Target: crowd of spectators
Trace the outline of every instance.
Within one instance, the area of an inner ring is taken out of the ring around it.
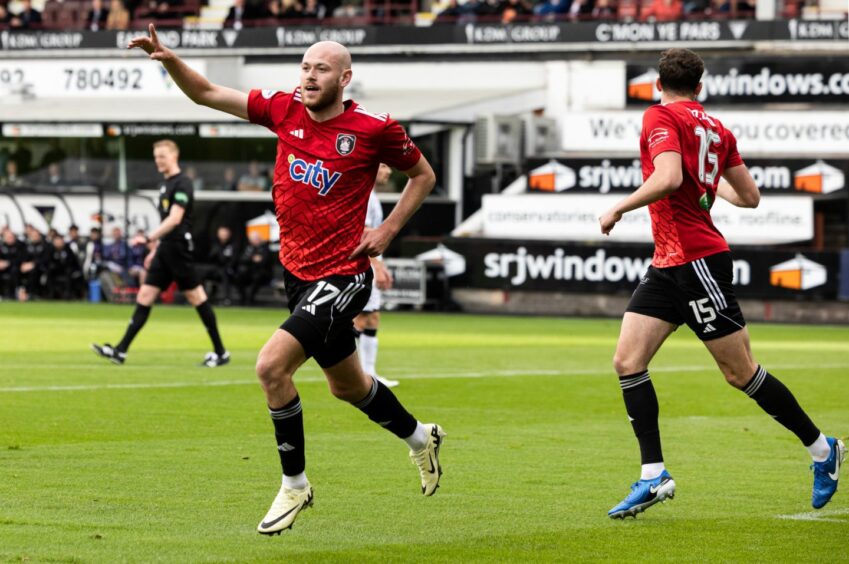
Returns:
[[[434,16],[433,23],[499,22],[614,19],[629,21],[665,21],[691,18],[754,17],[754,0],[441,0],[432,4],[381,0],[234,0],[222,23],[223,27],[238,29],[245,27],[273,25],[278,19],[308,24],[336,20],[342,23],[390,23],[397,20],[410,24],[415,13],[429,10]],[[163,20],[162,25],[181,26],[184,16],[201,16],[201,7],[209,0],[47,0],[43,14],[32,6],[32,0],[16,0],[17,10],[10,9],[8,0],[0,0],[0,29],[74,28],[92,30],[120,30],[145,27],[149,20]],[[816,6],[820,0],[785,0],[782,11],[793,17],[806,7]]]
[[[718,18],[734,16],[739,18],[754,17],[754,5],[745,0],[659,0],[467,0],[448,0],[436,14],[435,24],[464,24],[478,22],[493,22],[510,23],[519,21],[588,20],[655,21],[671,21],[696,18]]]
[[[100,228],[93,227],[86,238],[81,235],[77,226],[71,225],[65,237],[52,228],[45,235],[31,225],[27,225],[22,239],[7,227],[0,228],[0,299],[22,301],[51,299],[76,300],[85,298],[92,290],[92,281],[107,300],[120,301],[121,296],[133,295],[144,282],[146,274],[145,260],[152,248],[143,244],[131,245],[120,227],[113,227],[110,231],[111,238],[105,242]],[[208,283],[211,297],[220,303],[229,304],[236,302],[236,292],[239,304],[248,305],[255,303],[258,292],[271,283],[274,257],[267,243],[254,233],[242,249],[236,244],[228,227],[220,227],[203,270],[204,281]],[[142,229],[135,234],[145,234]]]
[[[209,295],[213,301],[227,305],[234,303],[233,289],[237,292],[240,305],[254,305],[259,290],[269,285],[272,280],[274,257],[267,243],[255,232],[251,233],[245,246],[241,250],[234,240],[230,229],[222,226],[217,231],[216,240],[212,246],[207,260],[208,266],[204,278],[209,287]]]

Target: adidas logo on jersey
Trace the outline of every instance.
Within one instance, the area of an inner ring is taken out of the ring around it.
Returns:
[[[316,305],[312,303],[302,306],[302,309],[307,312],[314,316],[315,315]]]
[[[290,131],[289,134],[295,137],[300,139],[304,139],[304,130],[302,129],[297,129]]]
[[[712,332],[716,330],[710,323],[707,323],[703,331],[703,333],[708,333]]]

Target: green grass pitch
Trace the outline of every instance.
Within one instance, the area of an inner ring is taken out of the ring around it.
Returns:
[[[156,307],[123,367],[112,366],[90,353],[89,342],[117,342],[131,313],[130,306],[0,303],[0,561],[67,562],[324,562],[615,561],[832,562],[849,560],[849,483],[819,513],[810,509],[811,475],[808,456],[797,440],[741,393],[726,385],[700,342],[684,328],[672,336],[651,367],[661,406],[661,427],[667,464],[678,485],[676,498],[626,522],[608,520],[606,514],[639,475],[639,455],[610,363],[620,323],[616,320],[385,314],[380,334],[379,370],[403,382],[395,392],[420,420],[440,422],[448,434],[442,453],[444,477],[437,495],[424,499],[404,445],[355,409],[332,398],[315,363],[309,362],[296,378],[306,414],[308,473],[316,491],[315,506],[299,517],[293,530],[269,539],[254,532],[279,487],[279,467],[272,426],[252,369],[258,349],[285,317],[283,310],[218,309],[219,325],[234,362],[215,371],[196,366],[210,347],[204,330],[191,307]],[[849,328],[776,325],[750,326],[756,358],[786,383],[826,433],[849,436]]]

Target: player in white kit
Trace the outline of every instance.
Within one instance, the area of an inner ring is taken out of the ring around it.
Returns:
[[[374,273],[370,298],[364,309],[354,320],[355,327],[360,334],[358,340],[358,352],[362,367],[365,373],[374,377],[388,387],[397,386],[400,382],[380,377],[376,371],[376,364],[378,348],[378,340],[377,333],[380,321],[381,291],[391,288],[393,281],[391,274],[383,262],[382,257],[371,257],[371,262]],[[365,224],[366,229],[375,229],[383,223],[383,213],[376,191],[376,187],[386,184],[390,177],[392,170],[387,164],[381,164],[378,171],[375,182],[375,187],[370,194]]]

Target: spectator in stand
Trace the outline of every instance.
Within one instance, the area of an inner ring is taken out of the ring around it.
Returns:
[[[11,21],[12,16],[9,12],[6,5],[0,2],[0,29],[5,29]]]
[[[615,17],[615,10],[610,4],[610,0],[573,0],[569,12],[570,19],[579,21],[591,18],[598,19],[610,19]]]
[[[42,297],[44,293],[44,282],[42,278],[46,273],[50,252],[50,248],[39,231],[29,224],[25,227],[27,238],[25,249],[24,258],[20,265],[21,283],[23,287],[18,296],[19,301],[26,301],[35,296]]]
[[[302,16],[303,18],[315,20],[319,20],[324,18],[326,13],[326,6],[318,0],[306,0]]]
[[[106,22],[106,29],[111,30],[124,30],[128,29],[130,20],[130,12],[121,0],[110,0],[110,5]]]
[[[4,227],[2,231],[2,238],[0,238],[0,297],[14,300],[20,281],[20,266],[24,259],[25,255],[25,248],[23,244],[8,227]]]
[[[172,19],[179,18],[179,14],[173,8],[181,4],[181,0],[149,0],[147,5],[148,7],[148,17],[159,19]]]
[[[232,232],[227,226],[220,226],[217,231],[217,238],[210,251],[209,258],[212,267],[204,278],[211,283],[210,290],[210,298],[217,302],[218,298],[218,285],[222,285],[223,295],[223,303],[228,306],[231,302],[231,289],[235,282],[237,265],[239,257],[238,250],[232,238]]]
[[[9,188],[19,188],[24,186],[25,182],[23,178],[18,175],[18,163],[14,159],[10,159],[6,162],[5,175],[0,180],[0,187]]]
[[[283,19],[304,19],[304,7],[300,0],[282,0],[282,9],[280,17]]]
[[[44,179],[44,186],[51,188],[62,188],[68,184],[61,174],[61,167],[59,163],[52,163],[47,166],[47,170]]]
[[[570,11],[572,0],[546,0],[534,6],[534,13],[543,20],[553,20],[566,14]]]
[[[266,5],[266,16],[269,18],[280,18],[282,11],[281,0],[269,0]]]
[[[266,177],[260,171],[257,161],[250,161],[248,167],[247,173],[241,176],[238,183],[237,190],[242,191],[264,191],[268,189],[268,182]]]
[[[129,282],[132,287],[140,288],[144,284],[147,272],[145,265],[145,260],[149,252],[149,247],[150,243],[147,244],[139,242],[129,248],[129,255],[128,268]],[[145,229],[138,229],[135,234],[136,238],[145,236]]]
[[[199,176],[197,169],[193,166],[188,166],[185,172],[186,176],[190,179],[194,192],[202,191],[204,187],[204,182],[203,178]]]
[[[79,228],[76,224],[72,224],[69,228],[68,233],[68,237],[66,242],[67,246],[76,256],[80,265],[84,265],[86,254],[86,246],[85,242],[79,233]]]
[[[456,23],[463,13],[463,9],[459,5],[457,0],[449,0],[445,8],[438,13],[435,20],[435,23]]]
[[[222,178],[222,183],[219,190],[228,191],[235,191],[238,189],[238,185],[236,177],[236,171],[234,167],[227,166],[224,170]]]
[[[501,7],[501,21],[504,25],[516,21],[526,21],[533,13],[533,9],[527,0],[506,0]]]
[[[501,14],[502,0],[480,0],[475,8],[475,13],[479,20],[486,22],[493,22]]]
[[[238,261],[236,280],[239,290],[242,305],[251,305],[255,302],[256,294],[260,288],[269,284],[272,277],[272,256],[267,243],[263,242],[259,233],[253,231],[249,238],[249,244],[243,251]]]
[[[87,280],[96,280],[103,267],[103,249],[102,234],[100,228],[92,227],[89,235],[89,239],[86,245],[86,250],[84,264],[84,274]]]
[[[39,28],[42,22],[42,17],[40,12],[32,7],[32,3],[31,0],[21,0],[22,8],[20,13],[13,15],[10,21],[11,28],[24,29]]]
[[[103,246],[103,259],[105,268],[110,272],[118,276],[124,284],[129,285],[128,265],[129,253],[129,246],[123,235],[121,228],[115,226],[112,230],[112,243]]]
[[[105,28],[109,13],[109,10],[104,7],[103,0],[92,0],[91,8],[88,12],[86,19],[86,29],[93,31],[98,31]]]
[[[68,248],[63,238],[57,234],[52,240],[52,248],[48,256],[46,271],[46,297],[53,299],[60,299],[67,300],[72,298],[79,299],[84,293],[84,283],[82,271],[75,253]]]
[[[650,20],[662,22],[665,21],[675,21],[680,20],[683,14],[683,8],[680,0],[654,0],[648,8],[643,10],[641,14],[641,20],[645,21]]]
[[[244,26],[243,21],[257,17],[254,11],[250,6],[246,5],[246,0],[235,0],[234,3],[230,8],[224,22],[224,27],[232,28],[240,31]]]
[[[333,17],[342,19],[351,18],[362,17],[364,13],[361,3],[356,0],[345,0],[342,4],[333,11]]]

